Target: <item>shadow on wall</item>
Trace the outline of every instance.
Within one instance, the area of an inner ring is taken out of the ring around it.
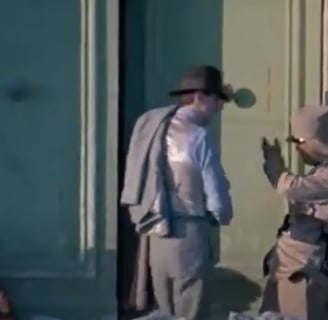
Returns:
[[[247,109],[253,107],[256,103],[257,99],[255,94],[251,89],[245,88],[240,88],[234,92],[233,102],[237,105],[236,106],[242,109]]]
[[[235,270],[223,268],[214,268],[211,278],[211,286],[209,289],[209,296],[211,307],[211,314],[215,315],[215,319],[226,319],[231,311],[239,312],[243,312],[247,311],[251,308],[251,304],[261,297],[262,291],[260,286],[256,283]]]

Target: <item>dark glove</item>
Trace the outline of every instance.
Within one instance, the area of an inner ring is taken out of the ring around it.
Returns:
[[[286,171],[284,160],[282,155],[280,143],[279,143],[278,139],[275,139],[274,144],[270,144],[266,138],[263,138],[262,143],[262,149],[264,161],[263,168],[264,172],[268,179],[271,184],[276,187],[278,181],[282,173]]]

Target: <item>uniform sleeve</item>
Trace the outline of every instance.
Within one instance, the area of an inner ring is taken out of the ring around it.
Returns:
[[[282,173],[278,180],[277,187],[277,191],[281,194],[285,195],[289,200],[296,201],[309,201],[324,200],[328,199],[328,167],[320,167],[312,173],[305,175],[299,175],[286,172]]]
[[[211,212],[217,221],[222,224],[229,224],[233,214],[231,198],[229,191],[230,185],[228,180],[220,163],[217,147],[207,133],[205,133],[200,137],[196,153],[201,171],[206,202],[206,209]]]

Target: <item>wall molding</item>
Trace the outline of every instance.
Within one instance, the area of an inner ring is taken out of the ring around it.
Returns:
[[[118,26],[119,20],[119,0],[75,0],[80,2],[81,25],[80,66],[81,75],[80,82],[80,105],[81,125],[80,140],[81,144],[80,153],[79,219],[79,249],[70,260],[64,260],[53,266],[46,262],[44,265],[0,265],[0,273],[3,278],[35,279],[70,278],[90,278],[95,279],[97,275],[97,262],[99,257],[105,249],[116,249],[117,217],[117,180],[118,134],[118,88],[119,30]],[[97,227],[99,220],[99,215],[104,215],[107,223],[105,234],[106,248],[99,241],[99,231]],[[103,169],[99,170],[97,158],[99,154],[106,158]],[[99,180],[106,179],[106,191],[97,189],[99,185]],[[101,114],[107,114],[106,119],[98,121],[99,117],[99,110],[105,110]],[[101,135],[106,135],[106,144],[101,144],[102,137],[99,137],[99,126]],[[99,52],[103,47],[106,52],[102,54],[106,59],[100,58]],[[102,199],[106,203],[99,205],[98,198]],[[105,199],[100,196],[106,192]],[[105,99],[98,99],[102,94]],[[100,47],[99,43],[107,43]],[[103,25],[98,21],[104,21]],[[101,176],[105,174],[105,179]]]
[[[321,65],[322,47],[321,43],[322,23],[322,0],[314,0],[310,3],[306,0],[287,0],[286,4],[288,12],[288,18],[287,57],[289,67],[286,76],[288,85],[286,88],[287,92],[286,95],[287,99],[286,104],[288,107],[285,118],[287,131],[286,136],[291,133],[290,121],[291,117],[297,113],[300,108],[306,105],[318,105],[321,101],[321,78],[322,74]],[[299,155],[293,146],[288,145],[285,150],[288,160],[289,167],[295,172],[303,172],[306,168],[302,165]]]
[[[107,58],[106,79],[106,100],[107,110],[106,127],[107,131],[106,138],[106,169],[106,193],[105,197],[106,207],[106,250],[117,250],[117,233],[118,195],[118,170],[119,116],[119,38],[119,0],[106,0],[107,7],[106,14],[106,54]]]

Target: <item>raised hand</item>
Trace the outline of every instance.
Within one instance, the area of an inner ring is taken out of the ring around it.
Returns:
[[[274,139],[274,143],[272,144],[264,137],[262,140],[262,151],[264,159],[263,169],[265,174],[273,186],[275,186],[281,174],[281,173],[285,171],[285,167],[284,160],[282,154],[280,142],[277,138]]]

